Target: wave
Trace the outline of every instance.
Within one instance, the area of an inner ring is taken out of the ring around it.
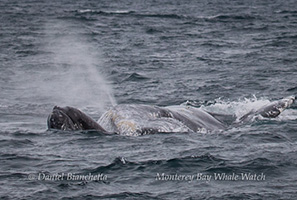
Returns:
[[[277,165],[271,160],[267,158],[263,158],[259,157],[257,158],[251,159],[236,163],[226,162],[219,164],[221,165],[216,166],[212,166],[207,169],[206,172],[226,173],[234,173],[253,172],[260,171],[262,172],[274,174],[278,169]]]
[[[75,10],[74,12],[78,14],[86,14],[107,15],[129,15],[139,17],[156,18],[160,18],[181,19],[200,19],[211,20],[215,19],[218,20],[230,20],[228,19],[237,20],[248,20],[255,19],[258,17],[248,14],[232,14],[228,15],[222,14],[211,16],[200,16],[196,17],[192,16],[179,14],[173,13],[140,13],[135,11],[129,10],[123,10],[107,11],[99,10],[85,9],[83,10]]]
[[[172,14],[168,13],[170,14],[137,14],[137,16],[142,17],[158,18],[164,18],[177,19],[181,19],[188,18],[188,16],[184,15]]]
[[[272,177],[282,173],[280,170],[283,166],[296,167],[296,163],[286,158],[280,160],[279,156],[283,157],[283,153],[273,153],[268,156],[260,156],[244,158],[236,161],[226,159],[207,153],[203,155],[195,156],[189,156],[178,158],[174,158],[166,160],[151,160],[136,162],[129,161],[122,157],[117,157],[114,161],[107,165],[98,167],[94,169],[87,169],[82,173],[89,174],[87,173],[98,174],[98,173],[107,174],[111,181],[120,182],[127,179],[124,178],[128,176],[130,180],[135,178],[130,176],[133,174],[136,178],[145,174],[154,180],[156,173],[177,174],[175,173],[185,174],[202,173],[206,174],[221,173],[234,173],[238,174],[243,173],[264,173],[268,176]],[[114,176],[121,173],[122,177]]]
[[[297,86],[287,89],[287,91],[297,91]]]
[[[43,159],[41,159],[36,157],[22,156],[17,154],[11,153],[9,154],[1,154],[1,158],[0,160],[11,160],[26,161],[38,161]]]
[[[216,165],[224,161],[223,159],[219,158],[207,153],[203,155],[197,156],[188,156],[180,158],[174,158],[166,160],[151,160],[136,162],[129,161],[122,157],[117,158],[111,163],[109,165],[97,167],[98,168],[88,170],[84,173],[113,173],[116,171],[128,170],[129,171],[142,171],[146,170],[150,171],[154,171],[158,170],[167,171],[174,170],[172,171],[180,170],[186,171],[184,170],[192,171],[193,168],[206,168],[210,165]]]
[[[3,146],[14,146],[23,147],[29,145],[30,145],[30,146],[34,144],[34,142],[28,139],[4,139],[0,140],[0,145]]]
[[[101,15],[126,15],[138,17],[149,18],[165,18],[176,19],[180,19],[189,18],[189,17],[185,15],[181,15],[173,13],[167,13],[163,14],[157,13],[138,13],[134,11],[128,10],[121,10],[109,11],[95,10],[89,9],[85,9],[83,10],[75,10],[74,12],[80,15],[88,14]]]
[[[113,193],[109,194],[101,195],[91,194],[87,194],[83,195],[79,193],[79,194],[69,197],[66,198],[70,200],[81,199],[158,199],[162,199],[164,198],[160,198],[153,194],[148,192],[127,192],[113,191]],[[63,183],[62,187],[69,187],[67,186],[69,185],[65,186]],[[65,199],[65,197],[62,197],[58,199]],[[46,192],[47,191],[42,191],[42,193]],[[55,197],[56,199],[56,196]]]
[[[129,14],[134,13],[134,11],[124,10],[107,11],[96,10],[88,9],[87,9],[84,9],[80,10],[75,10],[74,12],[81,14],[104,14],[108,15],[121,14]]]
[[[259,18],[259,16],[255,16],[250,14],[220,14],[212,16],[202,16],[188,15],[173,13],[162,13],[138,12],[130,10],[123,10],[105,11],[101,10],[85,9],[80,9],[82,10],[78,10],[70,11],[76,13],[76,15],[82,16],[91,15],[104,15],[109,16],[107,15],[114,16],[118,15],[121,16],[128,16],[140,18],[153,18],[168,19],[172,19],[187,20],[187,23],[195,23],[198,21],[218,21],[222,22],[229,21],[254,20]]]
[[[138,73],[134,73],[136,72],[132,73],[127,75],[126,76],[121,82],[132,81],[137,81],[135,82],[140,81],[151,79],[150,78],[145,76]]]
[[[113,194],[109,194],[99,197],[106,199],[104,198],[111,199],[124,199],[128,198],[129,199],[161,199],[151,193],[147,192],[122,192],[120,193]],[[85,198],[82,197],[80,195],[79,198],[85,199]],[[90,196],[88,195],[86,199],[88,198],[90,198]],[[95,196],[93,197],[97,197],[99,196]]]
[[[280,10],[276,11],[276,13],[285,14],[297,14],[297,10]]]
[[[252,15],[246,14],[232,14],[228,15],[220,14],[219,15],[211,16],[204,18],[207,20],[224,21],[228,21],[233,20],[237,21],[248,20],[254,20],[258,18],[258,17]]]

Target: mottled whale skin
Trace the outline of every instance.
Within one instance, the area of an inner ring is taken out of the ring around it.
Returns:
[[[90,117],[81,111],[75,108],[67,106],[68,107],[61,107],[55,106],[52,112],[49,116],[47,121],[48,127],[49,129],[66,130],[96,130],[104,132],[106,132],[99,124]]]
[[[191,131],[196,132],[204,132],[206,133],[215,130],[224,130],[230,125],[224,121],[228,118],[236,118],[231,115],[226,115],[207,112],[202,109],[189,106],[176,106],[164,107],[145,105],[124,104],[122,105],[116,105],[104,113],[97,122],[87,115],[78,109],[71,107],[61,107],[55,106],[51,114],[49,115],[47,123],[49,129],[68,130],[96,130],[107,134],[114,133],[128,135],[138,135],[151,134],[161,132],[187,132]],[[274,118],[276,117],[293,103],[295,99],[294,95],[268,104],[257,110],[253,110],[240,118],[238,123],[246,122],[259,115],[265,118]]]
[[[249,121],[252,118],[257,115],[260,115],[265,118],[274,118],[281,114],[285,109],[289,107],[293,104],[295,100],[295,96],[290,96],[277,101],[275,101],[270,103],[255,111],[254,109],[242,117],[240,119],[241,122]]]

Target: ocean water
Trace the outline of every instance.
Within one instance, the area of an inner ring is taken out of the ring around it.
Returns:
[[[48,1],[42,0],[0,0],[0,126],[0,199],[296,199],[297,177],[297,115],[296,104],[282,113],[278,118],[270,120],[255,120],[237,127],[231,127],[221,132],[203,133],[180,133],[160,134],[132,137],[117,135],[106,135],[94,131],[76,132],[48,131],[46,124],[47,116],[55,105],[77,107],[97,120],[106,109],[116,104],[143,104],[165,106],[187,104],[223,113],[243,114],[277,99],[296,94],[297,88],[297,5],[295,0],[279,0],[267,1],[215,0],[188,1],[166,0],[133,1],[59,0]]]

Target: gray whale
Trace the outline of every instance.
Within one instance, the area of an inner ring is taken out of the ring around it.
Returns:
[[[275,118],[280,114],[294,102],[295,98],[294,96],[290,96],[270,103],[257,110],[253,110],[243,116],[236,123],[234,115],[227,115],[208,112],[202,109],[190,106],[174,106],[164,107],[145,105],[138,105],[130,104],[116,105],[104,113],[97,122],[77,108],[69,107],[61,107],[55,106],[47,121],[48,129],[69,130],[96,130],[107,134],[114,133],[128,135],[138,135],[151,134],[161,132],[187,132],[191,131],[196,132],[205,132],[205,133],[216,130],[224,130],[231,125],[245,122],[250,120],[256,116],[261,116],[265,118]]]

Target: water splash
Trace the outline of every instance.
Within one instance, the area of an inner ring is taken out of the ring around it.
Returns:
[[[274,101],[272,101],[266,98],[258,98],[254,96],[250,98],[239,99],[236,101],[228,101],[220,99],[216,99],[214,104],[208,105],[202,105],[201,107],[206,110],[209,111],[217,113],[228,114],[235,115],[237,119],[239,119],[246,114],[252,111],[256,111]],[[276,118],[271,120],[279,120],[284,121],[289,120],[293,120],[297,119],[296,112],[296,110],[292,109],[288,108],[290,109],[287,109]],[[267,120],[267,117],[262,119]],[[262,118],[257,118],[260,119]]]

